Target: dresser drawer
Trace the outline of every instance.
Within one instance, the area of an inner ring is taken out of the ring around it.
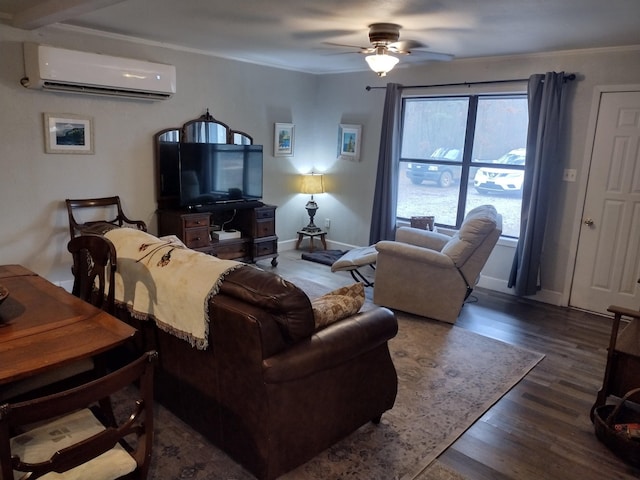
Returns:
[[[256,220],[267,219],[274,219],[275,217],[275,208],[273,207],[266,207],[261,208],[256,208],[255,211],[255,216]]]
[[[250,253],[249,248],[248,241],[243,239],[244,240],[232,241],[223,241],[223,243],[216,243],[214,248],[215,256],[222,259],[237,259],[249,257]]]
[[[255,221],[255,226],[254,237],[262,237],[271,236],[275,235],[275,221],[274,217],[269,219],[263,219]]]
[[[184,228],[209,227],[209,214],[203,214],[201,215],[197,215],[185,216],[183,219],[184,224]]]
[[[184,242],[188,248],[194,248],[205,247],[209,245],[209,228],[210,227],[206,226],[202,228],[192,228],[184,230]]]
[[[254,257],[259,257],[271,255],[277,253],[277,238],[261,241],[254,241],[254,251],[253,253]]]

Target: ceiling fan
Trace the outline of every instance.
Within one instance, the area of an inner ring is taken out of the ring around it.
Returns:
[[[374,23],[369,26],[369,38],[371,45],[370,47],[364,47],[327,42],[324,42],[329,45],[353,48],[357,48],[359,53],[367,55],[365,59],[372,70],[379,76],[385,76],[399,61],[398,57],[393,55],[407,55],[412,54],[414,50],[427,48],[427,45],[415,40],[399,40],[401,26],[393,23]],[[434,52],[424,51],[420,53],[432,60],[443,61],[451,60],[454,56],[447,54]]]

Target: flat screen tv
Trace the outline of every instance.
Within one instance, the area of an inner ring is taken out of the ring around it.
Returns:
[[[259,145],[242,145],[191,143],[180,143],[179,163],[180,167],[180,200],[181,206],[188,206],[211,205],[219,203],[234,201],[259,200],[262,198],[263,168],[263,147]]]

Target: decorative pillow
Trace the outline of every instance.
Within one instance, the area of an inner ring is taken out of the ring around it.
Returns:
[[[316,331],[321,329],[331,324],[355,314],[360,310],[364,303],[365,297],[364,284],[359,282],[351,285],[339,288],[311,301],[314,317]]]

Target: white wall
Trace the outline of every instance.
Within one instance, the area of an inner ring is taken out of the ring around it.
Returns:
[[[314,152],[314,128],[317,78],[311,75],[263,67],[195,54],[48,29],[36,34],[0,25],[0,97],[3,101],[0,116],[0,164],[2,169],[0,173],[0,264],[19,263],[54,281],[70,280],[70,256],[65,249],[69,234],[64,199],[120,195],[127,216],[147,221],[152,232],[156,232],[153,135],[162,129],[181,126],[184,122],[200,116],[208,108],[214,117],[253,136],[256,144],[263,144],[265,148],[264,201],[278,205],[277,235],[289,240],[304,221],[303,196],[297,193],[297,172],[304,169],[310,170]],[[22,88],[18,80],[23,76],[22,41],[31,41],[58,46],[173,64],[177,70],[177,94],[171,99],[162,103],[68,94],[55,94]],[[43,112],[68,113],[92,116],[94,120],[95,155],[44,154]],[[296,128],[295,158],[272,157],[274,122],[295,122]]]
[[[368,241],[384,90],[365,91],[367,85],[384,86],[387,81],[408,85],[449,83],[518,78],[553,70],[578,73],[578,80],[572,84],[565,167],[578,169],[577,183],[557,182],[543,260],[542,275],[544,290],[537,298],[559,304],[566,302],[575,242],[574,225],[580,218],[582,200],[580,192],[586,182],[588,166],[584,157],[588,118],[595,85],[640,83],[640,49],[598,50],[456,61],[394,70],[386,79],[379,79],[371,72],[315,76],[167,49],[51,29],[26,33],[0,24],[0,130],[3,136],[0,145],[0,220],[0,264],[19,263],[54,281],[69,280],[70,259],[65,247],[69,235],[63,199],[120,194],[129,217],[145,219],[155,232],[155,194],[152,134],[164,128],[175,127],[210,110],[212,115],[233,127],[253,135],[256,143],[265,145],[264,201],[277,205],[277,232],[283,248],[292,246],[296,230],[308,221],[304,207],[308,197],[297,193],[298,173],[313,170],[327,172],[327,193],[318,196],[317,224],[331,217],[330,245],[336,247],[366,245]],[[39,92],[22,88],[22,41],[33,41],[58,46],[173,64],[177,66],[178,92],[171,100],[155,103]],[[42,112],[71,113],[94,116],[96,155],[48,155],[43,152]],[[484,285],[505,291],[514,247],[506,241],[498,246],[485,269]],[[339,123],[361,124],[362,128],[361,162],[336,160]],[[293,122],[296,126],[295,157],[272,157],[273,122]]]

